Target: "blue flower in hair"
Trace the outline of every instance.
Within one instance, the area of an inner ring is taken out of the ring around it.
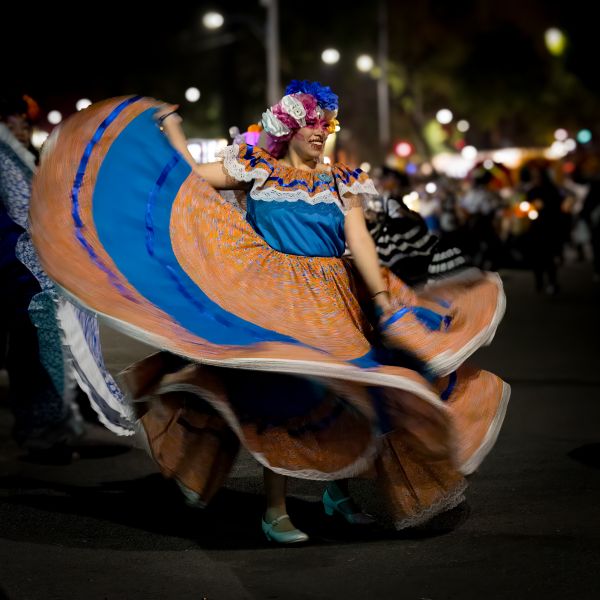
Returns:
[[[311,95],[315,97],[319,106],[324,109],[330,111],[334,111],[338,109],[338,96],[332,92],[330,86],[323,86],[318,82],[311,82],[307,80],[300,81],[298,80],[292,80],[286,88],[285,95],[299,93],[303,93]]]

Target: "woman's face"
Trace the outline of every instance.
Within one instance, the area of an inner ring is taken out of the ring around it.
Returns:
[[[290,149],[294,151],[303,161],[318,161],[323,152],[326,140],[329,134],[327,121],[323,120],[323,122],[317,123],[313,126],[303,127],[297,131],[290,141]]]

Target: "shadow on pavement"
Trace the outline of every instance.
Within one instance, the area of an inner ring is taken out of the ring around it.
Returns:
[[[19,457],[19,461],[27,463],[42,465],[67,465],[76,460],[93,460],[111,458],[122,455],[132,450],[132,447],[119,444],[88,445],[84,444],[71,444],[67,445],[61,445],[48,449],[38,450],[31,450],[26,454]]]
[[[218,494],[207,509],[191,508],[185,505],[175,484],[157,473],[139,479],[107,482],[94,486],[81,486],[14,476],[0,477],[0,489],[10,491],[3,504],[8,514],[0,517],[5,524],[3,537],[17,541],[79,547],[147,551],[189,549],[195,547],[207,549],[238,550],[269,547],[259,525],[264,501],[262,495],[224,488]],[[310,535],[312,544],[329,543],[338,544],[395,539],[419,539],[443,535],[460,526],[468,517],[469,509],[466,503],[437,517],[424,526],[398,532],[380,526],[370,527],[349,526],[342,519],[325,517],[321,503],[290,497],[288,507],[294,523]]]
[[[567,455],[574,460],[589,467],[600,468],[600,443],[594,443],[592,444],[586,444],[574,449]]]

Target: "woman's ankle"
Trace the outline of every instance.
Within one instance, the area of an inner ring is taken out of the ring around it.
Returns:
[[[327,484],[327,491],[332,500],[336,501],[345,498],[349,497],[349,493],[347,484],[332,481]]]
[[[286,514],[287,514],[287,509],[285,505],[275,505],[273,506],[267,506],[265,510],[265,521],[270,522]]]

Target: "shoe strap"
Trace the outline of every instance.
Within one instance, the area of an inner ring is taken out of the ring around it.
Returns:
[[[272,528],[276,527],[279,523],[286,519],[290,519],[289,515],[285,514],[276,518],[268,524]]]
[[[326,492],[329,498],[336,508],[341,504],[344,502],[351,500],[350,496],[344,497],[340,499],[336,500],[331,496],[330,492],[326,489]]]

